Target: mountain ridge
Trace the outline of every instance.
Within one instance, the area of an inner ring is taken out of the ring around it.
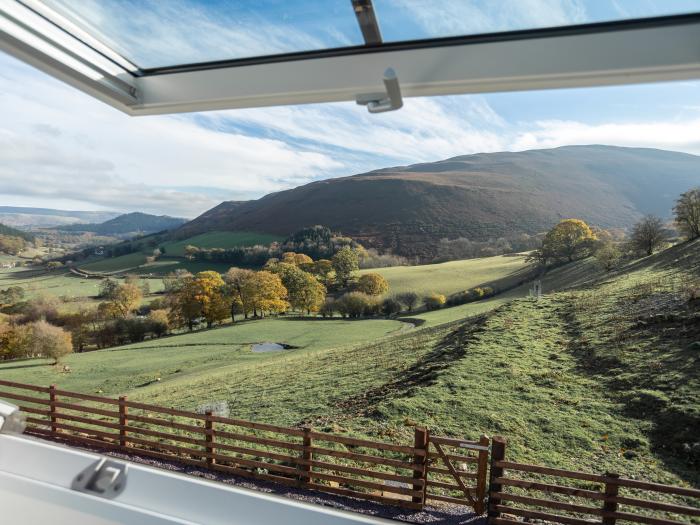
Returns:
[[[359,240],[368,246],[391,250],[404,255],[430,255],[440,238],[466,237],[472,240],[481,240],[519,233],[533,234],[548,229],[561,218],[578,217],[600,227],[628,227],[645,214],[652,213],[668,218],[674,201],[680,193],[700,183],[700,156],[654,149],[595,145],[581,145],[519,152],[484,153],[457,156],[435,162],[385,168],[355,175],[312,182],[299,187],[270,194],[253,201],[231,201],[222,203],[174,231],[173,236],[184,238],[208,231],[248,231],[284,235],[314,224],[322,224]]]

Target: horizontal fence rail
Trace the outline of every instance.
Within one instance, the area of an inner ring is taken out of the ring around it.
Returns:
[[[292,428],[219,416],[211,412],[198,413],[128,400],[125,396],[115,399],[45,387],[0,380],[0,397],[18,404],[27,417],[27,433],[72,444],[111,450],[199,467],[227,474],[273,482],[418,510],[428,503],[469,505],[478,513],[488,510],[488,525],[517,525],[533,520],[570,525],[614,525],[618,522],[648,525],[682,525],[700,523],[700,490],[624,478],[614,473],[594,474],[521,463],[506,460],[506,439],[482,437],[474,441],[432,436],[426,428],[416,427],[413,444],[388,443],[320,432],[310,428]]]
[[[223,473],[268,481],[418,510],[425,505],[427,444],[401,445],[319,432],[309,428],[292,428],[219,416],[210,412],[198,413],[133,401],[123,397],[116,399],[62,390],[54,386],[44,387],[0,380],[0,397],[13,401],[27,415],[28,433],[73,444],[114,450],[162,460],[176,461],[182,464],[198,466]],[[424,429],[417,429],[415,434],[428,435]]]
[[[492,445],[488,513],[490,525],[521,525],[522,521],[538,520],[569,525],[589,525],[593,524],[614,525],[619,521],[649,525],[682,525],[700,522],[700,490],[623,478],[614,473],[596,474],[579,472],[514,462],[505,460],[506,441],[501,438],[494,438]]]

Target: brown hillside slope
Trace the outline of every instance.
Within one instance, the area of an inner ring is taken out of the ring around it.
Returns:
[[[575,216],[603,227],[628,226],[646,212],[668,216],[674,200],[680,192],[700,183],[700,157],[660,150],[603,146],[571,146],[554,149],[468,155],[437,162],[385,169],[358,175],[315,182],[246,202],[225,202],[180,228],[176,233],[180,239],[212,230],[253,231],[283,235],[314,224],[323,224],[363,241],[366,245],[387,248],[408,255],[429,255],[439,238],[464,236],[475,241],[521,232],[535,233],[548,228],[560,218]]]

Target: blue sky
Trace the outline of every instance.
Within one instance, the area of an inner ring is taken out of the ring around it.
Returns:
[[[1,53],[0,56],[0,204],[79,209],[137,210],[192,217],[223,200],[248,199],[315,180],[352,174],[383,167],[429,161],[470,153],[597,143],[661,148],[700,155],[700,81],[631,86],[409,99],[400,111],[375,115],[352,103],[342,103],[131,118]],[[95,2],[83,0],[84,14],[101,29],[105,39],[118,34],[123,51],[142,65],[166,64],[178,57],[195,59],[218,58],[217,53],[246,55],[353,43],[358,37],[353,22],[343,13],[350,1],[332,1],[321,17],[314,18],[310,2],[304,2],[288,17],[282,0],[236,3],[236,12],[220,14],[220,3],[150,2],[138,20],[128,16],[130,2]],[[393,39],[509,29],[700,9],[700,1],[506,0],[493,12],[494,2],[439,0],[431,11],[419,8],[426,3],[407,0],[374,0],[386,40]],[[142,31],[155,19],[162,20],[156,35]],[[231,28],[231,16],[239,25]]]

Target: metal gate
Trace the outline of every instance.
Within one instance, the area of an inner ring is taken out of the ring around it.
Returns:
[[[487,471],[489,452],[489,438],[483,434],[478,441],[461,440],[452,438],[428,435],[425,502],[436,501],[471,506],[477,514],[483,514],[485,510]]]

